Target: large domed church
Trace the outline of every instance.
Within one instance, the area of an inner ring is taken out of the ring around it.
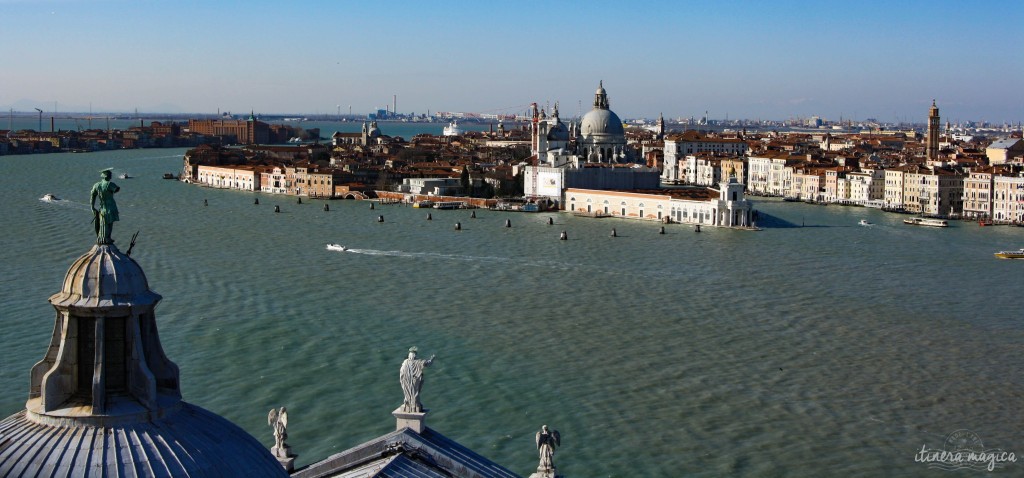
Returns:
[[[542,163],[559,166],[571,163],[577,166],[581,163],[619,163],[629,161],[633,155],[628,148],[622,121],[617,114],[610,109],[608,96],[601,80],[595,94],[592,110],[586,113],[577,124],[567,127],[559,118],[557,102],[551,116],[546,115],[544,110],[537,111],[535,106],[533,113],[533,152]]]
[[[625,134],[622,121],[610,108],[607,94],[601,81],[596,91],[592,110],[584,115],[581,121],[577,141],[578,151],[585,157],[588,162],[618,162],[626,157],[625,147],[626,143]]]

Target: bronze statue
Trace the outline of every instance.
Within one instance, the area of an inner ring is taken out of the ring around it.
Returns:
[[[95,232],[97,236],[97,244],[109,244],[114,243],[111,236],[113,223],[119,220],[118,209],[113,195],[119,191],[119,186],[110,181],[113,171],[109,168],[101,171],[101,180],[92,186],[90,201],[93,213],[93,220]],[[96,201],[99,197],[99,207],[97,210]]]

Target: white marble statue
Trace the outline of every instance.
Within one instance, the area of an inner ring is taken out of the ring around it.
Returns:
[[[268,425],[272,427],[275,440],[275,445],[272,450],[275,456],[282,458],[287,458],[288,452],[288,446],[285,442],[287,438],[287,431],[288,417],[286,407],[281,407],[279,410],[271,409],[268,416]]]
[[[560,435],[557,430],[549,431],[548,426],[543,424],[541,431],[537,432],[535,439],[539,454],[539,465],[537,469],[538,473],[552,473],[555,468],[553,461],[554,452],[556,447],[560,446]]]
[[[428,360],[417,359],[417,354],[418,350],[415,346],[409,349],[408,358],[402,363],[400,371],[400,380],[404,395],[404,401],[400,411],[412,413],[423,413],[423,408],[419,398],[423,380],[423,370],[433,362],[434,354]]]

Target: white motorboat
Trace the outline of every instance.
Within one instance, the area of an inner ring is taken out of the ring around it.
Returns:
[[[51,202],[55,201],[59,201],[61,199],[50,193],[46,194],[39,199],[42,201]]]
[[[126,172],[124,173],[123,173],[118,177],[121,179],[129,179],[132,177]]]
[[[325,247],[329,250],[343,252],[348,250],[348,248],[339,244],[333,243],[329,244]]]
[[[861,226],[873,226],[873,223],[866,221],[868,220],[863,219],[861,220],[860,220],[858,224]]]
[[[1010,250],[997,252],[995,254],[996,257],[1006,259],[1024,259],[1024,248],[1014,251]]]

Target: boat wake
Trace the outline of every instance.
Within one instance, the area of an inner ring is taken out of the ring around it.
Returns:
[[[478,262],[519,262],[518,260],[514,261],[510,258],[503,257],[483,256],[473,256],[465,255],[422,252],[391,251],[367,249],[349,248],[344,252],[374,256],[396,257],[426,259],[451,260]]]
[[[88,205],[64,199],[48,199],[44,197],[39,199],[40,202],[57,206],[62,207],[79,210],[83,210],[90,211],[91,207]]]

